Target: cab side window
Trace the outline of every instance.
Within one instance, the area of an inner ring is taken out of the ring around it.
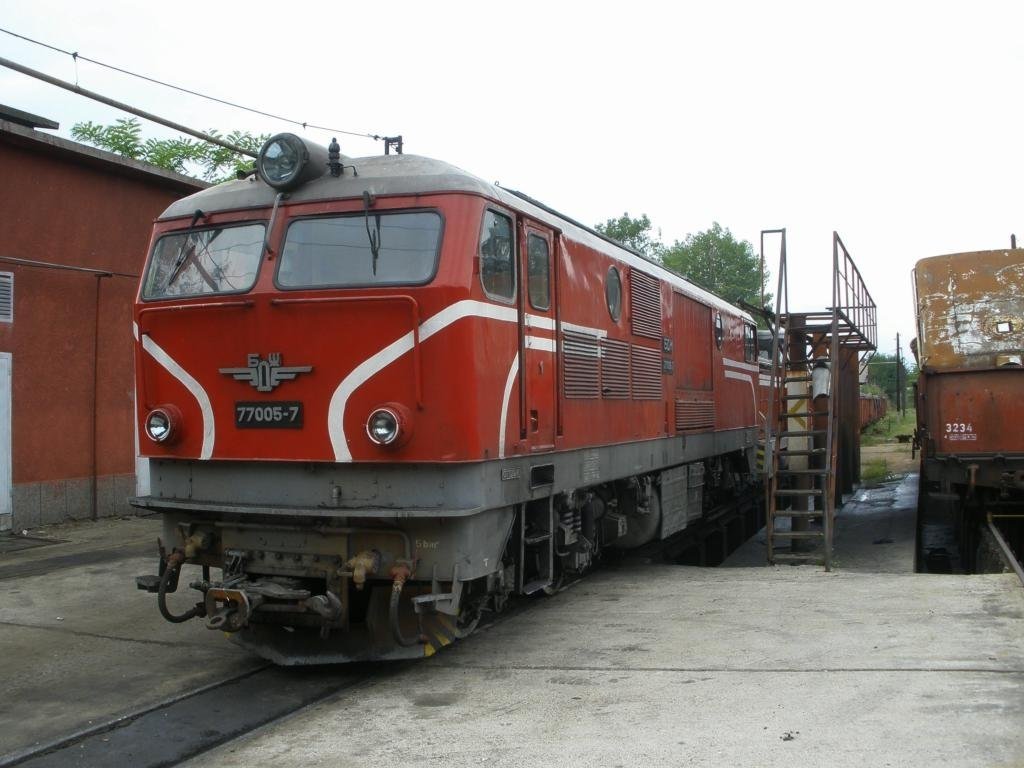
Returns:
[[[744,358],[746,362],[751,363],[756,362],[757,358],[757,340],[756,329],[754,325],[744,324]]]
[[[512,221],[508,216],[488,209],[485,213],[479,248],[481,281],[486,294],[492,298],[509,301],[515,298],[516,287],[514,261],[515,248]]]
[[[530,303],[536,310],[547,310],[550,306],[550,285],[549,252],[547,241],[543,238],[531,233],[528,237],[527,255],[528,269],[528,290]]]

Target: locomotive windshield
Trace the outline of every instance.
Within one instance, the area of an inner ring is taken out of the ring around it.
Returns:
[[[166,235],[160,238],[154,247],[147,270],[143,291],[143,298],[152,299],[245,291],[252,287],[255,281],[263,248],[265,225],[261,223],[237,226],[197,229]]]
[[[345,287],[426,283],[432,278],[436,269],[442,226],[441,216],[434,212],[372,213],[325,218],[298,219],[288,227],[276,282],[282,288]]]

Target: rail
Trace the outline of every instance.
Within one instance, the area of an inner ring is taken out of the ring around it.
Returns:
[[[1004,557],[1017,576],[1024,587],[1024,570],[1010,547],[994,522],[995,519],[1012,518],[1019,519],[1024,517],[1024,515],[995,515],[990,512],[987,515],[987,525],[997,544],[1000,548]]]

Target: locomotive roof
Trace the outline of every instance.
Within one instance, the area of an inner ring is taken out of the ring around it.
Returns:
[[[489,183],[449,163],[417,155],[401,154],[342,159],[347,171],[340,178],[325,174],[288,193],[289,202],[308,202],[329,199],[360,198],[364,191],[376,196],[425,194],[441,192],[462,192],[481,195],[528,214],[537,220],[548,224],[592,248],[608,253],[628,265],[666,281],[685,294],[714,308],[734,314],[753,322],[749,314],[612,239],[518,192]],[[244,180],[234,180],[201,191],[172,203],[159,218],[163,220],[192,216],[197,208],[207,212],[271,207],[278,192],[254,175]],[[354,165],[358,177],[347,169]]]

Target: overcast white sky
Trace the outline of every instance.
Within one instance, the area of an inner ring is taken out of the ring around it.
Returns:
[[[484,2],[288,3],[146,2],[36,0],[4,3],[0,27],[127,69],[301,121],[355,131],[404,135],[406,152],[441,158],[490,180],[525,192],[590,225],[622,213],[648,214],[667,243],[718,222],[757,247],[761,228],[788,227],[791,308],[818,309],[830,304],[831,231],[839,230],[879,307],[879,351],[893,352],[897,330],[906,343],[913,334],[910,270],[917,259],[943,253],[1006,247],[1012,231],[1024,236],[1022,201],[1024,3],[952,2],[533,2]],[[113,74],[0,33],[0,55],[195,127],[263,133],[290,130],[290,126]],[[76,121],[110,122],[122,115],[99,104],[0,68],[0,102],[57,120],[64,136]],[[339,136],[344,154],[357,156],[382,152],[379,142]],[[145,126],[150,135],[169,135],[163,128]]]

